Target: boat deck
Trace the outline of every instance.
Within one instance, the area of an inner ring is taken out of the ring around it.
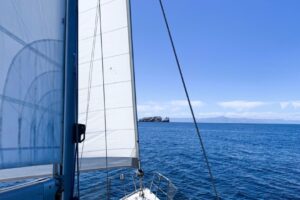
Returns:
[[[139,190],[132,193],[126,196],[119,200],[159,200],[159,198],[147,188],[142,189],[144,190]]]

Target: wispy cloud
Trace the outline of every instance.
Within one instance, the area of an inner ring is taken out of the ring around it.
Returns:
[[[157,102],[151,101],[141,104],[137,106],[140,117],[157,115],[173,117],[190,117],[190,112],[188,106],[188,102],[185,100],[170,100],[172,101],[161,102]],[[201,101],[197,100],[191,102],[193,107],[196,109],[198,109],[203,106],[206,105]]]
[[[300,101],[289,101],[275,102],[253,101],[240,100],[230,101],[226,101],[208,104],[203,102],[204,101],[196,100],[191,102],[192,104],[197,118],[211,118],[220,117],[237,118],[260,119],[273,119],[296,120],[300,120],[300,112],[297,112],[297,109],[300,109]],[[158,115],[163,117],[167,116],[173,118],[191,118],[191,114],[186,100],[172,100],[163,102],[155,101],[148,101],[138,105],[138,109],[139,117],[153,116]],[[263,110],[256,109],[256,108],[265,106]],[[283,110],[288,108],[291,108],[295,110]],[[280,106],[282,110],[278,110],[278,106]],[[272,109],[268,111],[267,108]],[[225,108],[225,110],[220,108]]]
[[[286,120],[291,120],[300,121],[300,113],[292,113],[272,112],[208,112],[206,113],[197,113],[197,118],[201,119],[202,118],[211,118],[222,117],[233,118],[252,119],[264,119],[269,120],[267,119],[274,120],[281,120],[279,119]]]
[[[300,108],[300,101],[295,101],[291,102],[292,106],[297,109]]]
[[[174,101],[170,101],[170,104],[173,106],[188,106],[188,101],[186,100],[172,100]],[[200,107],[204,105],[205,104],[201,101],[191,101],[192,106],[195,107]]]
[[[233,109],[237,111],[245,111],[256,108],[267,104],[265,102],[257,101],[251,101],[235,100],[237,101],[233,101],[219,102],[218,105],[224,108],[231,109]]]
[[[158,105],[151,103],[152,104],[148,104],[138,105],[138,111],[141,112],[147,112],[151,111],[154,112],[159,112],[165,110],[165,107],[163,106]]]
[[[288,107],[290,103],[291,102],[286,101],[284,102],[279,102],[281,109],[284,109]]]
[[[300,107],[300,101],[298,100],[296,101],[286,101],[280,102],[281,109],[285,109],[289,107],[293,107],[295,109],[299,109]]]

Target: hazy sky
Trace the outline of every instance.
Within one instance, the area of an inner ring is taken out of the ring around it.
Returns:
[[[300,0],[163,0],[188,87],[198,117],[226,116],[233,117],[300,119]],[[132,0],[133,29],[137,93],[139,116],[154,115],[160,115],[174,117],[190,117],[179,76],[167,35],[159,5],[158,0]]]

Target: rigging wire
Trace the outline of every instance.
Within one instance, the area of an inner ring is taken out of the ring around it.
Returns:
[[[109,199],[109,184],[108,159],[108,154],[107,135],[107,131],[106,112],[106,100],[105,85],[104,66],[104,60],[103,47],[102,28],[102,24],[101,7],[100,0],[98,0],[99,18],[99,22],[100,40],[101,58],[102,74],[102,78],[103,100],[104,118],[104,124],[105,142],[105,157],[106,175],[106,189],[107,191],[106,198]]]
[[[184,78],[183,74],[179,60],[176,50],[172,35],[170,29],[168,21],[166,15],[165,10],[163,5],[162,0],[159,0],[160,6],[163,16],[165,24],[168,34],[171,45],[178,69],[185,93],[188,103],[190,109],[194,124],[201,146],[201,147],[207,168],[209,173],[210,179],[212,186],[213,190],[215,194],[216,199],[218,200],[220,199],[217,191],[214,179],[210,165],[208,159],[204,145],[203,140],[200,133],[200,129],[199,128],[196,120],[191,102],[187,88]]]
[[[91,92],[92,79],[94,62],[95,50],[96,41],[98,22],[98,10],[96,10],[95,19],[94,31],[93,35],[93,39],[91,55],[89,71],[88,85],[87,100],[86,112],[85,121],[85,125],[87,126],[88,121],[89,107]],[[85,141],[83,141],[81,149],[81,153],[80,158],[79,160],[79,145],[78,143],[76,144],[75,157],[77,157],[77,191],[78,199],[80,199],[80,189],[79,180],[82,157],[83,157],[83,153]],[[76,130],[76,136],[78,139],[78,130]],[[100,1],[98,1],[97,6],[101,5],[100,4]],[[78,92],[78,83],[77,86],[77,91],[75,92]],[[78,82],[78,74],[77,76],[77,84]],[[77,61],[77,67],[78,65],[78,59]],[[78,48],[78,43],[77,46]]]
[[[75,145],[75,157],[74,157],[77,170],[77,175],[76,173],[77,179],[77,186],[76,184],[77,188],[76,186],[77,194],[77,198],[80,199],[80,175],[79,160],[79,145],[77,142]],[[78,138],[78,127],[76,130],[76,138]]]
[[[79,144],[77,141],[75,144],[75,150],[74,163],[76,166],[76,168],[74,168],[75,172],[78,172],[76,173],[77,179],[76,185],[77,199],[79,200],[80,198],[80,177],[79,156]],[[76,101],[75,106],[75,112],[77,116],[76,117],[76,124],[78,124],[78,90],[78,84],[76,84],[75,91],[75,93],[77,97],[75,101]],[[78,126],[76,126],[75,135],[76,133],[76,139],[80,138],[79,137],[79,133]],[[76,73],[76,83],[78,83],[78,73]],[[76,58],[76,65],[75,65],[78,70],[78,61]],[[77,69],[76,71],[78,71]]]
[[[129,42],[131,50],[131,58],[132,64],[131,62],[132,68],[132,75],[134,91],[134,102],[136,106],[137,98],[135,84],[135,72],[134,65],[135,67],[134,60],[135,62],[134,57],[133,38],[132,23],[132,13],[131,11],[132,7],[131,0],[128,0],[128,4],[129,20],[129,24],[128,28],[130,35]],[[138,117],[137,111],[135,111],[135,116],[137,135],[137,141],[136,141],[138,145],[137,144],[138,154],[138,169],[142,170],[142,168],[140,156],[141,153],[140,152],[139,144],[140,140],[139,133],[138,125],[137,121]]]
[[[131,56],[132,64],[131,62],[132,68],[132,75],[134,91],[134,103],[136,106],[137,99],[136,95],[135,80],[134,60],[133,38],[132,23],[132,17],[131,6],[132,8],[131,0],[128,0],[128,5],[127,3],[129,15],[129,27],[128,27],[130,35],[130,40],[129,42],[131,50]],[[137,121],[138,117],[137,111],[135,109],[135,113],[136,129],[137,141],[138,161],[138,165],[137,174],[135,174],[139,177],[139,181],[140,189],[142,192],[142,196],[144,191],[143,188],[143,182],[144,170],[143,172],[140,156],[140,150],[139,145],[140,139],[138,125]]]
[[[93,38],[92,47],[90,63],[89,70],[89,74],[88,85],[87,90],[88,88],[87,97],[87,101],[85,121],[85,125],[87,126],[88,120],[89,108],[90,100],[91,90],[92,80],[93,70],[94,62],[95,50],[96,40],[98,24],[98,10],[96,10],[95,19],[94,29]],[[81,150],[80,163],[80,168],[81,166],[81,161],[82,161],[84,146],[85,142],[84,140],[82,146]],[[99,2],[98,0],[97,6],[99,6]]]

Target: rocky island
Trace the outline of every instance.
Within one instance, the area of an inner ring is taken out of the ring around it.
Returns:
[[[170,122],[170,119],[167,117],[164,118],[164,119],[160,116],[156,116],[152,117],[146,117],[139,119],[139,122]]]

